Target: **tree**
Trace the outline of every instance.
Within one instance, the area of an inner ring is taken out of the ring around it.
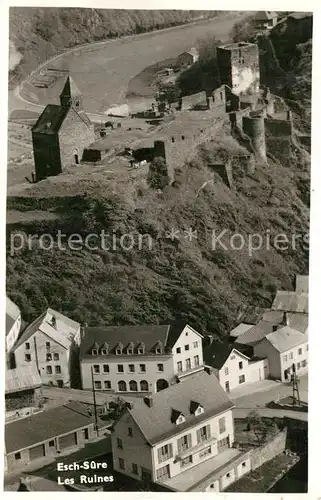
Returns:
[[[118,397],[109,403],[109,410],[107,413],[108,418],[113,421],[119,418],[129,405],[122,398]]]
[[[162,157],[156,157],[150,165],[149,176],[149,183],[152,188],[157,189],[162,189],[169,184],[169,180],[167,168],[165,159]]]
[[[247,426],[248,431],[252,431],[254,434],[259,444],[261,444],[265,442],[269,435],[273,434],[277,429],[277,427],[274,421],[270,419],[263,419],[255,409],[248,414],[246,418]]]
[[[178,101],[181,95],[181,90],[177,84],[173,83],[165,83],[161,82],[157,85],[158,89],[158,93],[155,99],[159,102],[166,102],[169,104],[173,103]]]

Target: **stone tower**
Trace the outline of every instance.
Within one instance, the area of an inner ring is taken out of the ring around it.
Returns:
[[[254,117],[243,117],[243,131],[251,140],[254,154],[256,158],[260,161],[267,162],[266,154],[265,131],[265,125],[264,116],[256,116]]]
[[[217,61],[221,82],[221,84],[225,84],[229,86],[234,94],[253,94],[259,92],[260,80],[259,53],[258,44],[240,42],[217,47]]]

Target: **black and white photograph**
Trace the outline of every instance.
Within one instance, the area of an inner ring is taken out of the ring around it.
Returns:
[[[313,12],[296,11],[226,10],[224,2],[213,2],[212,10],[174,8],[133,8],[85,7],[55,7],[43,2],[43,6],[13,6],[9,7],[8,115],[2,117],[7,131],[6,198],[5,354],[4,492],[107,492],[308,493],[308,466],[309,283],[312,51]]]

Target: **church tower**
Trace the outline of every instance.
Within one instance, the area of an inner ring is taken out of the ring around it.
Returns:
[[[83,111],[83,105],[82,96],[80,91],[76,85],[73,79],[69,76],[68,76],[62,91],[60,95],[60,103],[62,107],[67,108],[73,107],[77,111]]]

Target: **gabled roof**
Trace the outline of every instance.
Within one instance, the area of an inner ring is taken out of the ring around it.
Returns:
[[[60,435],[68,433],[86,426],[94,421],[88,414],[86,406],[79,403],[73,402],[38,413],[31,416],[8,423],[5,427],[5,447],[7,454],[12,453],[37,444]]]
[[[245,323],[240,323],[239,325],[230,331],[230,336],[233,337],[237,337],[252,328],[254,325],[249,324]]]
[[[308,323],[309,319],[308,314],[300,313],[286,313],[286,325],[302,333],[306,333],[308,328]]]
[[[15,321],[21,314],[19,307],[7,296],[6,297],[6,314],[10,317]]]
[[[253,345],[258,342],[264,338],[266,334],[270,333],[279,326],[269,322],[261,320],[258,324],[253,327],[237,337],[237,343],[240,344]]]
[[[292,291],[277,291],[275,298],[272,305],[272,310],[280,310],[288,312],[293,312],[308,313],[308,293],[299,293]]]
[[[301,293],[308,293],[309,291],[309,276],[307,275],[296,275],[296,292]]]
[[[155,349],[160,341],[164,347],[163,354],[170,353],[172,348],[178,339],[186,325],[179,323],[171,325],[128,325],[118,326],[96,327],[88,327],[84,328],[84,335],[81,342],[80,349],[80,359],[96,357],[92,355],[92,347],[94,343],[98,344],[101,350],[106,341],[109,345],[108,354],[103,356],[116,357],[115,349],[120,342],[124,348],[123,354],[126,355],[128,346],[134,346],[134,354],[137,354],[137,350],[141,344],[145,344],[145,350],[144,355],[156,355]]]
[[[265,336],[266,340],[271,343],[277,351],[281,353],[286,351],[290,349],[305,343],[309,341],[307,335],[301,333],[287,326],[281,328],[275,332],[273,332]]]
[[[5,394],[8,394],[34,388],[40,387],[42,384],[40,376],[36,366],[27,366],[14,369],[7,370],[5,374]]]
[[[238,344],[238,349],[235,344],[228,343],[227,341],[223,342],[217,342],[213,341],[210,345],[203,346],[203,358],[206,365],[211,366],[219,370],[223,367],[226,361],[233,351],[235,351],[240,355],[248,359],[250,358],[241,350],[244,350],[244,346]]]
[[[61,345],[66,349],[69,349],[71,343],[75,335],[80,328],[80,324],[58,312],[50,308],[49,308],[37,318],[33,322],[27,326],[18,340],[13,349],[14,352],[20,345],[26,342],[38,331],[40,331],[45,334],[55,342]],[[53,316],[56,320],[56,325],[54,328],[52,321]]]
[[[285,320],[285,315],[284,311],[271,310],[263,313],[262,318],[262,320],[276,325],[278,324],[282,324]]]
[[[189,377],[183,382],[173,385],[166,389],[153,395],[152,399],[153,403],[150,408],[143,400],[138,399],[134,403],[131,409],[127,409],[149,443],[155,444],[169,437],[198,424],[211,417],[233,408],[234,405],[220,384],[217,378],[202,371],[195,375]],[[177,425],[171,421],[173,409],[183,414],[186,420],[183,424]],[[192,414],[190,410],[192,401],[197,401],[204,408],[204,412],[196,416]]]

